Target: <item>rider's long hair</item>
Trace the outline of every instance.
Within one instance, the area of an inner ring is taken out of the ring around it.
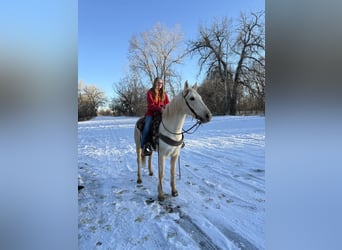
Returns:
[[[165,97],[165,86],[164,82],[160,77],[156,77],[154,80],[152,90],[153,88],[154,97],[156,101],[160,101],[158,100],[164,101]],[[158,86],[158,81],[163,81],[163,86],[160,90]]]

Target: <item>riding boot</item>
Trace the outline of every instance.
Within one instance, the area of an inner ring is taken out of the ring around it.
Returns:
[[[152,153],[152,146],[149,142],[145,144],[143,150],[144,155],[147,156],[151,155]]]

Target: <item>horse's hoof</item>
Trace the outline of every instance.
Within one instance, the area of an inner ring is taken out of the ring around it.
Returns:
[[[153,172],[150,172],[149,175],[152,176],[153,176]]]
[[[138,184],[141,184],[142,182],[141,178],[140,180],[139,178],[137,181]]]
[[[158,196],[158,200],[161,201],[163,201],[165,199],[165,195],[163,194],[159,194]]]
[[[172,196],[174,197],[178,196],[178,191],[176,190],[177,191],[172,191]]]

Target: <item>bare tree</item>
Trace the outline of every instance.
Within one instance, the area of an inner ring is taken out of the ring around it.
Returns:
[[[197,40],[189,41],[188,52],[193,56],[199,56],[199,60],[200,72],[206,68],[207,80],[211,80],[208,82],[220,82],[224,83],[224,93],[226,97],[224,102],[224,109],[228,109],[228,101],[230,97],[231,88],[229,86],[229,79],[232,79],[233,75],[229,67],[229,51],[231,31],[230,29],[231,21],[224,17],[221,21],[217,20],[209,27],[207,27],[200,25],[199,30],[199,37]],[[222,94],[222,88],[221,91]]]
[[[233,51],[238,58],[238,62],[236,66],[234,77],[234,83],[232,92],[232,96],[230,104],[230,114],[236,114],[237,92],[238,86],[242,84],[246,86],[252,87],[242,80],[247,78],[245,73],[254,72],[259,69],[263,70],[265,66],[264,62],[265,42],[264,25],[262,21],[263,13],[261,12],[259,13],[252,13],[248,16],[241,13],[239,26],[238,31],[238,36],[236,42],[232,48]],[[254,68],[250,68],[251,65]]]
[[[237,29],[233,31],[232,22],[225,18],[220,21],[216,21],[209,27],[200,26],[199,31],[199,39],[189,42],[188,50],[191,55],[199,56],[200,72],[206,67],[208,76],[214,73],[219,80],[225,83],[226,107],[230,115],[235,115],[237,110],[238,97],[242,92],[242,86],[247,86],[248,82],[242,82],[246,79],[245,74],[251,72],[251,65],[257,63],[261,66],[264,67],[264,43],[264,27],[261,21],[264,13],[251,13],[248,17],[244,14],[241,14]],[[254,66],[254,70],[258,69]],[[234,31],[237,32],[236,36]]]
[[[118,115],[143,115],[146,110],[146,96],[147,88],[143,86],[142,81],[136,76],[126,76],[114,85],[113,88],[116,94],[116,97],[112,99],[111,108],[114,113]]]
[[[95,86],[93,85],[89,85],[91,86],[85,86],[83,90],[84,94],[88,99],[90,103],[91,107],[93,107],[96,112],[99,107],[104,105],[106,102],[106,98],[104,92],[99,89]]]
[[[241,81],[243,86],[248,95],[254,102],[251,106],[255,110],[261,112],[265,112],[265,58],[261,57],[259,61],[262,63],[256,62],[252,62],[249,68],[242,70],[245,72],[242,74]]]
[[[142,73],[143,76],[147,78],[150,84],[152,84],[155,77],[159,76],[164,80],[165,86],[170,92],[173,97],[178,92],[178,88],[175,84],[175,82],[180,82],[180,77],[176,70],[176,66],[183,63],[184,53],[185,50],[182,48],[183,36],[179,26],[175,26],[175,29],[170,30],[159,23],[157,23],[152,29],[141,33],[139,36],[133,36],[130,41],[129,54],[130,66],[133,72]]]
[[[106,102],[106,98],[104,92],[97,88],[96,86],[92,85],[87,85],[83,86],[82,82],[80,80],[78,87],[78,119],[81,120],[88,119],[97,115],[97,111],[99,107],[103,106]]]

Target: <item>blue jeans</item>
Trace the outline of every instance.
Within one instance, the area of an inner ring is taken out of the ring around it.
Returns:
[[[141,147],[142,149],[145,144],[147,139],[147,137],[149,133],[152,121],[153,116],[145,116],[145,123],[144,128],[142,133],[141,142]]]

